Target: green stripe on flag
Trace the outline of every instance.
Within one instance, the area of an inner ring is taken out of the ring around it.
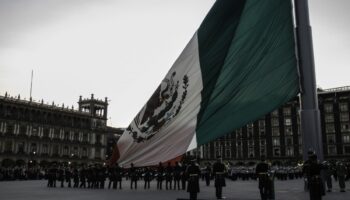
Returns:
[[[297,95],[299,91],[299,82],[295,52],[293,20],[291,4],[291,0],[241,0],[237,1],[227,0],[219,0],[215,4],[198,30],[198,39],[200,63],[203,80],[202,100],[196,132],[198,145],[203,144],[229,133],[275,109]]]

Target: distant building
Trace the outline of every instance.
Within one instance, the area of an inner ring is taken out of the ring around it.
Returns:
[[[300,109],[299,98],[295,98],[281,107],[259,119],[237,130],[232,133],[207,144],[203,145],[190,153],[206,160],[213,160],[217,155],[221,155],[226,160],[230,160],[238,162],[258,161],[261,155],[266,155],[269,160],[276,161],[294,161],[302,160],[302,138],[300,134],[300,126],[299,111]],[[321,120],[323,144],[325,159],[350,159],[350,126],[349,119],[350,87],[342,87],[318,91],[319,105],[321,116]]]
[[[20,165],[33,164],[38,164],[45,165],[51,162],[84,164],[93,163],[103,163],[106,158],[107,136],[114,131],[114,128],[107,126],[107,121],[108,101],[106,97],[104,100],[95,99],[93,93],[89,99],[84,99],[80,96],[78,103],[78,110],[62,106],[44,104],[43,101],[39,102],[35,102],[31,100],[21,100],[20,97],[9,97],[6,93],[5,96],[0,96],[0,161],[3,165],[6,163],[16,163]]]

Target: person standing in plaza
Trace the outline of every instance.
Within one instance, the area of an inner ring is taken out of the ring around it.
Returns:
[[[205,174],[204,175],[206,183],[206,186],[209,186],[210,185],[211,173],[212,170],[210,162],[207,162],[205,170]]]
[[[144,189],[150,189],[150,182],[152,178],[152,173],[150,168],[148,167],[146,167],[144,171]]]
[[[309,159],[305,162],[303,170],[305,174],[306,174],[310,197],[310,200],[320,200],[322,199],[323,191],[323,185],[322,183],[323,181],[320,174],[321,174],[321,170],[322,168],[321,164],[318,163],[317,156],[314,152],[310,151],[308,152],[309,158]]]
[[[137,189],[137,186],[138,176],[136,168],[135,168],[133,163],[131,163],[131,166],[129,170],[130,182],[130,188],[133,189],[133,184],[134,186],[134,188]]]
[[[347,171],[345,164],[341,161],[338,161],[336,165],[336,171],[338,179],[340,190],[340,192],[345,192],[345,179]]]
[[[115,181],[113,185],[113,189],[116,189],[118,186],[118,182],[119,184],[119,189],[122,189],[122,182],[123,172],[123,168],[118,165],[120,164],[116,163],[115,167],[114,171],[115,169]]]
[[[181,167],[178,162],[175,162],[174,173],[174,190],[176,190],[176,186],[178,190],[180,190],[180,186],[181,174]]]
[[[168,162],[168,164],[165,171],[166,171],[166,190],[170,189],[171,191],[172,187],[173,173],[173,167],[172,167],[170,162]]]
[[[220,155],[219,157],[218,155],[217,160],[213,165],[213,174],[215,177],[215,185],[214,183],[216,190],[216,198],[218,199],[222,199],[222,188],[226,186],[225,176],[226,170],[226,166],[222,163],[222,159]]]
[[[164,171],[164,167],[163,167],[161,162],[160,162],[157,169],[157,189],[162,190],[163,175]]]
[[[268,173],[269,169],[269,165],[267,164],[265,160],[265,156],[262,155],[261,158],[261,162],[257,164],[256,169],[256,173],[259,182],[258,185],[260,192],[261,200],[265,200],[267,199],[270,192],[269,181]]]
[[[200,169],[198,165],[196,165],[195,160],[192,160],[189,166],[187,167],[186,172],[187,176],[189,177],[188,180],[187,192],[189,192],[190,196],[190,200],[197,200],[197,193],[201,192],[200,191],[199,183]]]

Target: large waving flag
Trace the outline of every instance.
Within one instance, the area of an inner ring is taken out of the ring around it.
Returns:
[[[278,107],[297,95],[299,91],[299,81],[295,51],[295,45],[291,0],[217,0],[197,31],[183,51],[159,86],[119,139],[113,155],[114,160],[127,167],[133,162],[136,166],[155,165],[160,162],[164,162],[183,154],[187,151],[229,133],[251,121],[255,120]]]

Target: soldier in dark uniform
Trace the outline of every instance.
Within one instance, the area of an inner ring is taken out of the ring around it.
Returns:
[[[146,167],[144,171],[144,189],[150,189],[150,182],[152,178],[152,173],[150,168],[148,167]]]
[[[338,161],[336,164],[336,171],[339,183],[340,191],[341,192],[345,192],[345,186],[346,188],[345,181],[347,170],[346,166],[342,161]]]
[[[270,192],[269,181],[268,173],[269,169],[269,165],[265,162],[265,156],[261,156],[261,162],[257,164],[256,169],[256,174],[258,178],[259,182],[259,186],[260,194],[262,200],[266,200],[268,197]]]
[[[157,189],[163,190],[162,189],[163,176],[164,172],[164,167],[163,167],[161,162],[160,162],[157,169]]]
[[[79,174],[80,182],[80,186],[78,187],[82,188],[86,188],[86,182],[87,172],[88,172],[86,168],[83,166],[82,167]],[[88,186],[89,188],[89,183]]]
[[[105,185],[106,175],[106,171],[105,167],[101,166],[100,165],[97,169],[97,174],[98,178],[97,179],[99,183],[98,182],[99,187],[97,188],[104,189]]]
[[[108,180],[109,178],[108,189],[109,189],[115,185],[115,180],[116,182],[115,177],[115,169],[114,165],[109,167],[108,166],[107,172],[108,170]]]
[[[181,168],[178,162],[175,163],[174,172],[174,189],[175,191],[177,186],[178,190],[180,190],[180,186],[181,174]]]
[[[73,186],[74,188],[78,188],[79,186],[79,172],[77,168],[74,168],[73,171],[73,179],[74,185]]]
[[[191,193],[190,194],[190,200],[196,200],[197,198],[197,193],[199,193],[200,192],[199,183],[200,169],[198,165],[196,165],[195,160],[192,160],[190,165],[188,166],[186,170],[186,174],[187,174],[189,178],[188,179],[188,183],[187,192]]]
[[[207,186],[211,185],[210,184],[211,175],[212,167],[211,169],[211,164],[208,162],[206,165],[204,177],[205,177],[206,185]]]
[[[68,184],[69,189],[71,187],[71,183],[72,173],[69,167],[65,168],[65,179]]]
[[[225,165],[221,162],[221,157],[218,157],[217,161],[214,163],[213,168],[213,174],[215,177],[215,181],[216,195],[217,199],[222,199],[222,187],[224,187],[226,186],[225,177],[226,169]]]
[[[58,170],[58,179],[61,183],[61,188],[65,187],[64,186],[64,177],[65,179],[64,175],[64,171],[63,166],[60,166]]]
[[[181,170],[181,180],[182,190],[185,190],[186,188],[187,174],[186,175],[187,165],[184,163],[182,163]]]
[[[55,165],[53,165],[49,170],[49,179],[48,183],[49,181],[48,186],[51,187],[56,187],[57,170],[57,169]]]
[[[115,184],[113,184],[113,188],[116,189],[119,182],[119,189],[122,189],[122,185],[121,187],[122,183],[123,170],[124,169],[120,167],[118,163],[117,162],[114,171],[115,169]]]
[[[309,159],[305,162],[303,170],[308,180],[308,185],[310,197],[310,200],[320,200],[322,199],[323,191],[323,182],[320,175],[322,167],[318,162],[316,153],[310,152],[307,154],[309,155]]]
[[[130,188],[133,189],[133,184],[135,187],[136,190],[137,188],[137,186],[138,176],[136,168],[135,168],[133,163],[131,163],[131,166],[129,170],[130,182]]]
[[[168,183],[169,185],[169,189],[172,189],[173,171],[173,169],[170,162],[169,162],[167,167],[166,168],[166,190],[168,190]]]

